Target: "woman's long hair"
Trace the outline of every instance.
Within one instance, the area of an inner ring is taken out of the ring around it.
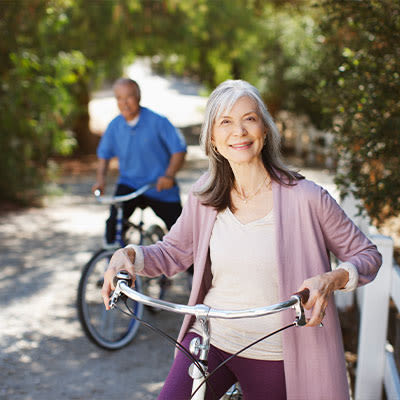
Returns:
[[[207,103],[204,120],[201,131],[200,142],[205,152],[209,159],[208,179],[203,186],[196,193],[200,198],[203,204],[214,207],[220,211],[232,206],[230,193],[234,184],[234,176],[228,161],[218,152],[212,144],[212,130],[216,119],[225,112],[229,112],[240,97],[249,97],[255,101],[258,115],[262,120],[267,133],[265,142],[261,152],[262,161],[271,179],[281,184],[288,185],[296,185],[295,181],[303,178],[303,176],[296,172],[288,169],[283,162],[281,154],[281,136],[257,89],[246,81],[240,80],[227,80],[219,85],[211,94]]]

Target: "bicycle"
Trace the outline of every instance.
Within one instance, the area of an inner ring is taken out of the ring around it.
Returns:
[[[96,345],[107,350],[117,350],[129,344],[136,335],[140,323],[136,320],[117,313],[106,313],[103,304],[100,294],[100,290],[103,284],[103,275],[115,250],[124,246],[129,242],[133,242],[139,245],[148,245],[162,239],[165,231],[158,225],[154,224],[145,229],[143,214],[144,209],[140,208],[140,219],[138,223],[123,220],[123,211],[122,206],[123,202],[136,198],[155,186],[155,184],[148,184],[127,195],[119,196],[101,196],[99,191],[95,192],[96,199],[102,204],[114,204],[117,209],[116,238],[111,248],[102,248],[96,252],[83,268],[78,288],[77,302],[78,316],[82,327],[88,338]],[[164,298],[166,289],[169,284],[167,278],[163,276],[157,280],[153,279],[139,279],[137,283],[137,290],[149,292],[153,297]],[[131,302],[130,306],[138,316],[142,317],[144,308],[142,303]]]
[[[140,320],[140,317],[135,316],[134,312],[127,304],[127,300],[131,300],[149,306],[158,308],[180,314],[186,314],[194,316],[199,321],[202,328],[202,338],[196,337],[190,343],[189,351],[174,339],[167,335],[163,332],[149,324],[144,323],[149,327],[173,342],[178,349],[184,352],[186,356],[190,358],[192,362],[188,372],[193,381],[191,399],[200,400],[204,400],[206,391],[206,385],[211,376],[221,367],[232,358],[264,339],[293,326],[304,326],[306,323],[305,313],[302,305],[308,301],[309,295],[309,290],[305,289],[292,295],[290,299],[273,305],[242,310],[226,310],[214,309],[202,304],[191,306],[169,302],[149,297],[130,287],[132,284],[132,279],[126,271],[120,271],[114,278],[114,283],[115,289],[111,296],[109,304],[111,309],[117,308],[117,303],[119,299],[123,298],[130,315]],[[295,319],[292,323],[277,330],[250,344],[228,358],[209,374],[208,370],[207,363],[210,340],[209,318],[225,318],[223,319],[258,317],[283,311],[292,308],[295,310]],[[235,399],[240,399],[240,392],[235,388],[231,388],[230,392],[235,391]],[[223,398],[227,398],[227,393]],[[198,355],[198,359],[194,358]]]

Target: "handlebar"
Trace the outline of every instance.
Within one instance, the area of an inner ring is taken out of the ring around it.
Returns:
[[[273,314],[290,308],[294,308],[296,312],[295,324],[299,326],[305,325],[306,321],[304,311],[302,304],[307,302],[309,295],[309,289],[305,289],[292,295],[288,300],[269,306],[238,310],[224,310],[212,308],[203,304],[199,304],[192,306],[179,304],[153,298],[138,292],[131,288],[132,279],[126,271],[120,271],[114,278],[114,282],[115,290],[110,299],[110,309],[114,308],[120,296],[124,295],[133,300],[141,303],[145,305],[165,310],[180,314],[186,314],[195,316],[197,318],[216,318],[229,319],[250,318]]]
[[[97,200],[98,201],[102,204],[114,204],[124,202],[138,197],[150,189],[156,186],[156,183],[150,183],[143,186],[131,193],[125,195],[115,196],[102,196],[100,190],[96,190],[95,189],[94,194]]]

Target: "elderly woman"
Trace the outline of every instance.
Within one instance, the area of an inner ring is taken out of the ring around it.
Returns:
[[[210,96],[206,110],[201,139],[209,161],[209,171],[194,185],[180,217],[162,242],[147,247],[129,246],[115,253],[106,272],[102,294],[107,308],[113,277],[122,268],[133,274],[156,276],[160,274],[173,275],[194,265],[193,283],[189,304],[203,303],[216,308],[241,309],[272,304],[286,299],[298,289],[309,288],[310,296],[305,308],[309,310],[308,328],[287,330],[258,344],[227,363],[211,380],[216,395],[221,396],[234,381],[239,381],[246,399],[349,399],[349,393],[339,321],[332,294],[336,290],[349,291],[374,279],[381,264],[381,257],[376,248],[356,227],[326,190],[286,167],[280,157],[280,135],[256,88],[243,80],[229,80],[219,85]],[[292,321],[290,314],[282,313],[248,320],[231,320],[217,319],[211,321],[211,348],[209,356],[209,371],[213,370],[220,362],[254,340]],[[178,353],[158,399],[186,399],[190,398],[191,382],[187,372],[190,361]],[[193,318],[186,317],[178,339],[186,346],[200,331]],[[329,252],[342,261],[335,270],[331,270]],[[324,318],[324,328],[318,327]]]

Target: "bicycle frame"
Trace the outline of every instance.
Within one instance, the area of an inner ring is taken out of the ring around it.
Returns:
[[[151,183],[143,186],[138,189],[130,194],[117,196],[101,196],[100,190],[96,190],[94,194],[98,202],[102,204],[114,205],[117,209],[116,228],[116,235],[114,243],[116,247],[124,247],[126,244],[123,239],[123,203],[129,200],[135,199],[150,189],[155,187],[155,183]],[[140,240],[142,240],[143,219],[141,217],[139,224],[134,226],[139,230],[141,236]]]
[[[110,308],[114,308],[120,296],[124,295],[133,300],[147,305],[180,314],[185,314],[195,316],[202,328],[202,339],[197,337],[192,340],[190,344],[190,352],[194,355],[199,357],[199,363],[190,365],[189,374],[193,378],[192,395],[191,399],[200,400],[205,398],[206,387],[203,383],[208,373],[207,362],[210,345],[210,338],[209,319],[214,318],[233,319],[258,317],[272,314],[292,308],[295,310],[294,326],[304,326],[306,322],[304,310],[302,304],[307,302],[309,294],[308,288],[303,291],[293,294],[290,299],[283,302],[268,306],[239,310],[224,310],[211,308],[203,304],[198,304],[193,306],[183,305],[152,298],[136,291],[129,286],[132,280],[127,272],[120,271],[114,279],[115,289],[110,300]]]
[[[163,230],[156,224],[151,225],[147,229],[143,216],[144,209],[139,206],[140,220],[136,223],[123,220],[123,202],[139,196],[155,185],[148,184],[129,194],[121,196],[101,196],[99,190],[94,193],[98,202],[104,204],[115,204],[117,211],[117,238],[111,245],[103,245],[101,249],[95,252],[83,268],[79,282],[77,293],[77,302],[78,316],[84,332],[93,343],[106,350],[117,350],[129,344],[137,333],[140,322],[134,319],[114,313],[108,314],[101,305],[101,297],[95,295],[103,284],[103,275],[115,250],[126,245],[125,240],[134,239],[134,243],[141,245],[145,242],[150,242],[160,239],[163,235]],[[164,279],[158,279],[157,286],[152,285],[153,293],[157,292],[159,298],[163,298],[168,282]],[[142,316],[144,306],[139,303],[132,303],[136,316]],[[132,230],[135,237],[128,237],[125,233],[125,222],[128,228]],[[148,279],[143,281],[143,291],[146,284],[150,287]],[[137,290],[142,291],[141,282],[139,278]]]

